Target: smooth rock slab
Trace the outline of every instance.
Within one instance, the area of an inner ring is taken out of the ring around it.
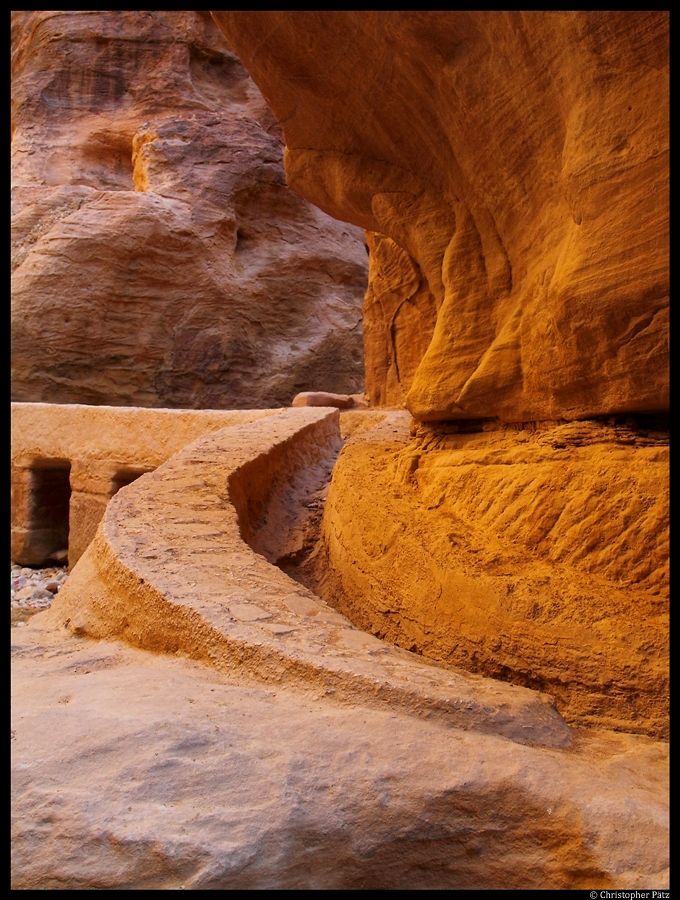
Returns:
[[[636,736],[580,731],[569,750],[528,747],[498,737],[460,730],[391,710],[339,703],[331,698],[252,682],[234,672],[228,677],[191,660],[144,652],[118,642],[87,640],[45,630],[40,615],[24,629],[13,629],[12,814],[12,889],[474,889],[664,888],[668,886],[668,746]]]

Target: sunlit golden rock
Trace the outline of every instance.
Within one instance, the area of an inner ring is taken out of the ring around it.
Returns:
[[[386,237],[372,239],[371,284],[366,298],[367,382],[373,402],[406,406],[418,420],[498,417],[506,421],[581,418],[613,412],[658,412],[668,406],[668,263],[669,19],[664,11],[453,12],[379,11],[218,12],[212,13],[281,122],[286,142],[286,170],[290,186],[332,215]]]

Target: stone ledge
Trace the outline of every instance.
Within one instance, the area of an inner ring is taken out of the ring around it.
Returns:
[[[158,466],[181,448],[205,433],[227,427],[281,414],[283,409],[245,410],[208,410],[99,406],[78,404],[28,403],[12,402],[11,407],[11,452],[13,464],[20,465],[36,458],[62,458],[72,460],[92,460],[139,465]]]
[[[72,568],[91,541],[108,502],[122,484],[127,484],[144,472],[151,471],[184,446],[201,435],[221,428],[281,414],[281,409],[237,410],[149,409],[133,407],[90,406],[79,404],[11,403],[12,524],[11,561],[25,565],[43,565],[56,551],[65,551],[68,541],[68,561]],[[50,518],[49,511],[35,511],[46,500],[45,489],[40,490],[38,473],[47,469],[60,469],[62,473],[61,492],[71,494],[56,517],[62,521],[36,521]]]

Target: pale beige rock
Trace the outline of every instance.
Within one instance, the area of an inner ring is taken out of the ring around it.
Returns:
[[[38,615],[26,628],[12,630],[12,889],[396,889],[668,889],[668,746],[629,735],[579,733],[572,750],[545,750],[416,718],[392,708],[339,703],[328,692],[253,683],[234,670],[228,677],[187,659],[147,653],[113,641],[94,642],[37,628]]]
[[[353,404],[353,408],[362,409],[368,409],[370,406],[370,399],[367,393],[365,391],[360,393],[350,395]]]
[[[510,421],[583,418],[611,413],[664,411],[668,409],[669,23],[668,11],[352,11],[213,11],[213,15],[283,125],[288,184],[327,212],[366,229],[371,250],[371,281],[365,304],[367,384],[373,404],[406,405],[418,420],[494,418]]]
[[[13,403],[11,411],[11,555],[14,562],[31,565],[44,564],[47,559],[54,559],[67,547],[63,557],[73,567],[91,541],[109,500],[121,487],[155,468],[196,437],[223,427],[277,414],[278,410],[226,411],[200,410],[156,410],[99,406]]]
[[[12,397],[16,400],[163,407],[258,408],[288,405],[295,394],[307,389],[353,392],[363,389],[361,298],[366,286],[367,258],[361,229],[334,221],[285,187],[280,130],[259,92],[205,11],[16,11],[12,19]]]

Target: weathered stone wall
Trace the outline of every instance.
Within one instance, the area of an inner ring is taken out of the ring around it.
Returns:
[[[283,125],[288,183],[323,210],[372,232],[371,283],[365,305],[367,383],[373,402],[405,404],[419,421],[497,417],[507,422],[581,418],[610,413],[663,411],[668,407],[668,266],[669,18],[665,11],[450,12],[380,11],[215,12],[214,16]]]
[[[368,271],[362,230],[333,220],[285,187],[281,131],[261,95],[207,13],[191,11],[17,11],[12,17],[12,396],[14,400],[161,407],[216,408],[261,408],[287,405],[297,392],[313,389],[351,393],[363,390],[361,304]]]
[[[425,427],[412,439],[406,426],[399,435],[377,429],[349,439],[336,465],[323,520],[324,549],[316,561],[313,585],[327,601],[375,635],[444,663],[543,690],[554,696],[566,721],[666,737],[669,725],[669,450],[667,433],[598,423],[571,423],[553,427],[441,433]]]

